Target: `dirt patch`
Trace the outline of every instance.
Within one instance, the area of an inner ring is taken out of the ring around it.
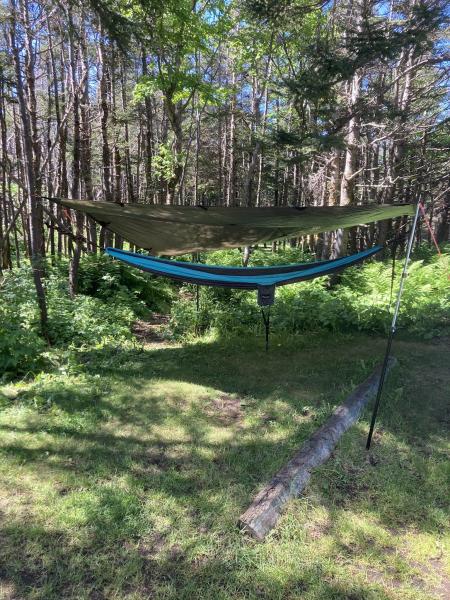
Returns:
[[[138,464],[131,468],[131,472],[136,476],[141,477],[145,477],[149,474],[154,474],[166,470],[169,466],[169,460],[164,448],[160,448],[152,448],[146,451],[136,453],[135,458]]]
[[[197,570],[200,569],[204,568],[208,563],[210,559],[208,555],[206,554],[201,554],[197,556],[196,556],[191,563],[192,567]]]
[[[15,588],[14,584],[4,581],[0,578],[0,598],[3,600],[19,600],[19,596],[17,594],[16,596]]]
[[[329,534],[332,528],[332,524],[328,518],[321,521],[315,521],[305,524],[305,530],[307,531],[308,535],[311,539],[319,539],[325,535]]]
[[[154,466],[159,469],[164,470],[168,467],[169,461],[163,449],[158,449],[156,450],[151,450],[145,454],[144,461],[146,466]]]
[[[163,550],[166,543],[165,534],[157,532],[147,541],[140,541],[138,548],[138,552],[141,557],[148,559],[152,559],[158,555]]]
[[[388,587],[397,588],[401,587],[401,583],[395,578],[395,574],[391,573],[385,573],[381,570],[373,566],[370,566],[365,571],[365,575],[368,581],[372,584],[376,584],[384,588]]]
[[[210,413],[217,417],[220,422],[225,425],[230,425],[240,423],[243,417],[241,399],[225,394],[221,394],[210,403]]]
[[[446,571],[443,563],[440,558],[434,558],[429,560],[429,567],[432,572],[436,575],[439,580],[439,583],[433,587],[433,592],[435,595],[435,597],[444,600],[450,598],[450,577]]]
[[[156,447],[143,452],[137,452],[134,456],[136,464],[130,467],[130,471],[136,477],[140,478],[144,490],[152,489],[154,483],[153,476],[172,469],[179,472],[189,469],[191,466],[191,460],[185,453],[173,448],[169,450],[163,447]]]
[[[173,562],[177,562],[181,561],[184,557],[184,552],[180,544],[173,544],[169,550],[168,555],[169,560]]]
[[[264,424],[268,424],[276,422],[277,418],[276,415],[265,413],[264,412],[261,416],[261,422]]]
[[[166,343],[167,341],[164,336],[163,330],[170,320],[170,316],[157,313],[154,313],[149,321],[138,320],[133,324],[132,331],[133,333],[139,341],[145,344],[159,344]]]
[[[416,589],[426,593],[431,600],[447,600],[450,596],[450,578],[445,568],[441,558],[437,557],[429,560],[426,564],[416,561],[410,559],[404,549],[400,549],[400,554],[407,562],[411,568],[415,569],[416,574],[411,576],[408,584]],[[394,569],[389,567],[384,571],[372,566],[365,569],[365,573],[366,577],[369,582],[381,585],[384,587],[389,586],[396,588],[401,587],[401,583],[397,577]],[[384,551],[391,555],[395,550],[391,548],[384,548]],[[430,581],[430,574],[434,575],[434,582]]]

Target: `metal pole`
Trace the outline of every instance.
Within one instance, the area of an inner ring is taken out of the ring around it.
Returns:
[[[403,268],[397,298],[396,304],[392,320],[385,354],[377,392],[377,395],[373,411],[370,428],[366,444],[366,449],[369,451],[373,434],[380,403],[387,369],[392,342],[396,331],[396,326],[404,284],[407,274],[407,270],[410,258],[416,228],[418,220],[421,202],[418,202],[410,234]]]

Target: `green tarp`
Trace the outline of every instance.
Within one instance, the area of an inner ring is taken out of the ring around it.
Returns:
[[[59,202],[69,208],[82,211],[135,245],[148,250],[155,255],[174,255],[223,248],[232,248],[334,230],[401,216],[414,214],[415,208],[412,204],[351,206],[341,207],[272,208],[200,207],[139,204],[121,204],[102,202],[93,202],[63,199]]]

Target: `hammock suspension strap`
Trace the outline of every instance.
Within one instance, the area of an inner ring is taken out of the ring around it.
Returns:
[[[262,307],[261,312],[263,320],[265,327],[265,349],[267,353],[269,346],[270,324],[270,305],[269,305],[266,310]]]

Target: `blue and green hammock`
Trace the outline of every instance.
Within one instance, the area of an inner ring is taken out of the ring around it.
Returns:
[[[148,256],[111,248],[106,249],[108,254],[133,266],[151,273],[194,284],[258,290],[259,305],[268,306],[273,303],[275,287],[330,274],[355,264],[379,252],[382,248],[378,246],[350,256],[332,260],[283,266],[247,268],[223,267],[196,264],[156,258],[155,255],[175,255],[215,249],[248,246],[339,229],[414,214],[414,206],[410,204],[349,206],[299,207],[220,207],[152,205],[135,203],[97,202],[58,198],[47,198],[67,208],[82,211],[102,225],[137,246],[150,252],[154,256]],[[66,211],[69,221],[71,215]]]
[[[200,285],[226,287],[258,291],[258,304],[262,307],[270,307],[274,302],[276,287],[307,280],[331,274],[353,265],[357,264],[382,250],[382,246],[374,246],[373,248],[348,256],[332,260],[268,267],[227,267],[162,259],[113,248],[106,248],[107,254],[129,265],[150,273],[193,284]],[[268,349],[270,318],[270,312],[265,313],[262,308],[262,314],[266,331],[266,349]]]
[[[289,284],[331,274],[360,262],[374,255],[382,250],[382,246],[374,246],[373,248],[348,256],[332,260],[270,267],[224,267],[162,259],[108,247],[105,251],[112,257],[120,260],[131,266],[156,275],[168,277],[172,279],[199,285],[227,287],[251,290],[258,290],[258,300],[260,305],[266,306],[273,303],[275,287]]]

